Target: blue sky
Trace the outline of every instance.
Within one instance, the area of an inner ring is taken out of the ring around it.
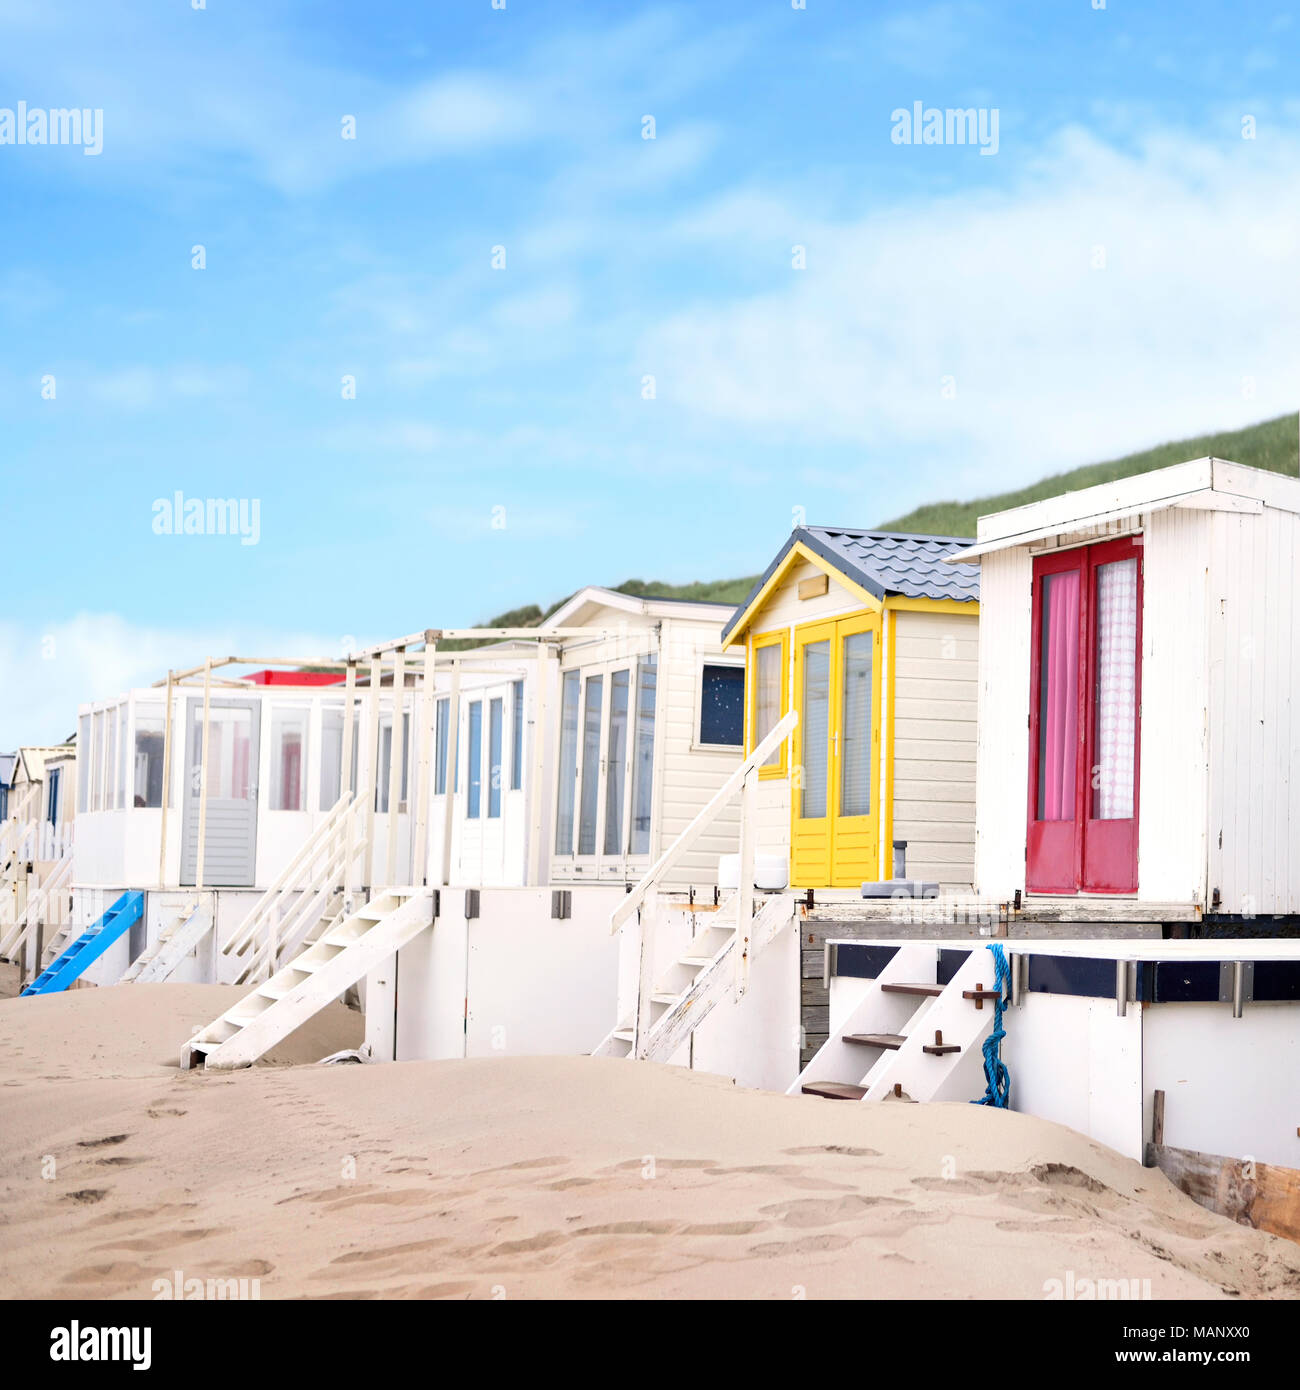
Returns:
[[[0,145],[0,451],[8,505],[0,634],[0,746],[64,736],[79,702],[221,650],[321,652],[422,627],[472,623],[519,602],[555,600],[583,583],[728,577],[760,571],[801,509],[810,521],[870,525],[937,497],[980,495],[1077,463],[1294,409],[1300,394],[1300,102],[1293,93],[1300,29],[1282,4],[869,4],[822,0],[640,6],[541,0],[337,3],[0,0],[0,106],[102,108],[104,149]],[[154,501],[185,496],[258,499],[260,538],[155,535]],[[894,143],[892,111],[924,106],[997,109],[999,149]]]

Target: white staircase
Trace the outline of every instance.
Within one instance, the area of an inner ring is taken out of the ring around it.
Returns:
[[[19,960],[29,934],[39,922],[49,922],[49,911],[55,895],[71,886],[73,856],[70,846],[62,858],[56,862],[36,891],[30,895],[24,909],[7,929],[0,932],[0,959]]]
[[[213,918],[211,905],[191,899],[176,911],[169,925],[162,930],[157,940],[133,962],[118,980],[118,984],[139,983],[157,983],[167,980],[183,960],[192,953],[212,928]]]
[[[794,918],[794,898],[790,893],[760,894],[754,889],[755,805],[759,769],[784,743],[797,723],[797,713],[791,710],[770,731],[611,914],[611,933],[638,914],[640,930],[637,998],[633,1012],[619,1021],[592,1054],[667,1062],[722,999],[737,1001],[746,993],[753,958]],[[658,966],[657,937],[663,913],[674,905],[659,902],[664,875],[685,855],[726,806],[740,798],[740,885],[712,920],[662,972]]]
[[[736,895],[731,898],[657,979],[650,990],[646,1029],[638,1043],[636,1012],[631,1013],[616,1026],[592,1053],[598,1056],[634,1056],[642,1060],[667,1062],[718,1003],[738,997],[734,954],[736,947]],[[794,919],[794,896],[787,892],[762,896],[760,910],[753,915],[750,935],[755,955]]]
[[[272,976],[284,956],[291,956],[319,937],[352,906],[345,892],[348,869],[363,853],[367,844],[363,800],[359,793],[346,793],[340,797],[326,818],[304,843],[221,948],[223,953],[242,958],[242,966],[234,981],[241,984],[260,976]]]
[[[205,1028],[198,1031],[181,1051],[181,1068],[188,1069],[202,1063],[206,1068],[229,1069],[249,1066],[397,950],[433,924],[433,894],[428,888],[382,889],[370,903],[325,930],[318,939]]]
[[[878,1101],[891,1097],[916,1101],[973,1100],[972,1081],[982,1060],[975,1058],[994,1021],[996,967],[992,954],[982,946],[972,950],[947,983],[938,983],[939,949],[931,944],[902,944],[845,1018],[832,1021],[831,1036],[800,1074],[786,1094],[809,1094],[832,1099]]]

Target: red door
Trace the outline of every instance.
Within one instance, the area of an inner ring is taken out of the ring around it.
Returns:
[[[1126,538],[1040,557],[1034,563],[1027,874],[1028,891],[1042,893],[1129,893],[1137,891],[1137,844],[1141,694],[1142,538]]]

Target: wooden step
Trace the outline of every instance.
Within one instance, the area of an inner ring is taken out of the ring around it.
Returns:
[[[925,983],[889,982],[880,984],[882,992],[886,992],[929,997],[937,997],[943,993],[947,986],[936,983]]]
[[[922,1050],[925,1054],[940,1056],[960,1052],[961,1048],[956,1044],[944,1044],[941,1030],[935,1030],[933,1044],[923,1045]]]
[[[904,1035],[888,1033],[843,1034],[842,1041],[846,1043],[865,1046],[871,1046],[888,1050],[898,1050],[906,1040]]]
[[[859,1085],[835,1082],[806,1082],[801,1087],[803,1093],[835,1100],[861,1101],[866,1093],[866,1088]]]

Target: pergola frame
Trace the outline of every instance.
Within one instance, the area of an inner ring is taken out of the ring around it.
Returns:
[[[199,815],[194,892],[204,887],[211,697],[213,689],[251,689],[244,681],[214,678],[213,672],[231,666],[293,667],[345,672],[343,738],[340,775],[342,796],[352,794],[352,743],[359,666],[366,667],[364,709],[368,786],[354,789],[365,794],[366,848],[361,885],[352,884],[352,818],[348,817],[347,842],[348,887],[374,887],[373,849],[381,701],[386,675],[393,691],[394,715],[387,804],[388,825],[385,886],[395,886],[402,761],[395,753],[400,746],[401,704],[408,670],[413,678],[412,734],[417,750],[415,805],[411,860],[416,885],[427,884],[433,749],[437,698],[434,681],[439,670],[450,671],[449,747],[459,726],[461,670],[467,665],[484,674],[521,674],[527,657],[520,653],[519,664],[501,665],[503,653],[493,646],[450,652],[438,650],[439,641],[525,641],[535,643],[537,668],[533,770],[529,787],[528,882],[535,882],[540,864],[543,797],[547,665],[558,644],[570,639],[595,639],[618,634],[619,630],[588,628],[505,628],[433,629],[370,646],[338,659],[228,656],[210,657],[195,667],[170,671],[153,688],[167,687],[164,730],[162,818],[159,857],[159,884],[164,885],[173,751],[173,693],[178,688],[203,689],[203,741],[199,785]],[[441,883],[449,884],[454,820],[454,774],[449,774],[441,831],[443,838]],[[479,665],[485,659],[497,665]]]

